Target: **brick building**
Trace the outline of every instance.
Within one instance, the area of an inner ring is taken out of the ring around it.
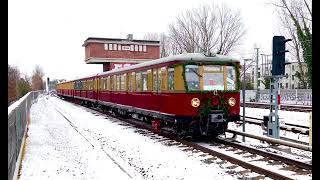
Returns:
[[[90,37],[86,39],[83,45],[85,48],[85,62],[88,64],[103,64],[103,71],[106,71],[127,66],[160,58],[160,41],[140,40],[134,40],[131,33],[126,39],[104,38],[100,38]]]

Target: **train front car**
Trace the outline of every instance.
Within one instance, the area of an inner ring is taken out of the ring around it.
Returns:
[[[168,107],[174,109],[176,115],[182,114],[182,117],[176,116],[176,121],[174,126],[176,130],[181,133],[186,133],[193,136],[206,136],[215,137],[221,134],[224,134],[227,128],[228,122],[235,121],[240,119],[239,113],[240,109],[240,81],[239,77],[240,67],[239,62],[227,56],[216,55],[210,56],[200,55],[189,60],[185,58],[179,65],[177,64],[175,70],[182,69],[183,82],[185,93],[181,94],[177,93],[175,99],[175,105]]]

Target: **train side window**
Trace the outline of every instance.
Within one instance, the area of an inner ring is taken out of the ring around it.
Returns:
[[[113,85],[112,90],[115,91],[116,91],[117,84],[116,81],[117,77],[116,79],[116,75],[114,75],[113,78],[112,83],[113,81]]]
[[[145,72],[142,72],[142,89],[143,91],[147,91],[148,90],[147,87],[147,71],[143,71]]]
[[[157,90],[158,84],[157,86],[158,82],[157,69],[154,69],[153,72],[153,91],[155,91],[155,93],[158,89]]]
[[[107,90],[108,83],[107,82],[107,77],[105,77],[104,79],[103,77],[104,89],[105,90]]]
[[[152,81],[153,83],[152,78],[153,74],[152,76],[152,70],[150,69],[148,70],[147,71],[147,87],[148,91],[152,91],[152,87],[153,88],[152,86]]]
[[[141,76],[141,72],[137,72],[139,73],[136,73],[136,91],[141,91],[142,87],[142,81]]]
[[[174,90],[174,68],[168,68],[168,90]]]
[[[162,83],[162,73],[160,67],[158,70],[158,82],[157,87],[158,91],[161,91]]]
[[[167,68],[166,67],[162,67],[161,70],[161,78],[162,76],[161,85],[161,90],[165,91],[166,90],[168,89],[167,84]]]
[[[120,78],[121,86],[120,87],[121,91],[125,91],[126,89],[126,74],[122,74],[124,75],[121,75],[121,80]]]
[[[135,72],[132,72],[130,75],[131,79],[130,77],[130,91],[133,91],[131,92],[135,91],[135,86],[136,82],[135,77]]]
[[[119,91],[120,89],[120,87],[121,83],[120,85],[121,81],[121,77],[122,76],[118,75],[116,77],[116,90]]]
[[[109,87],[111,87],[110,76],[107,77],[107,82],[106,89],[108,90],[112,89]]]

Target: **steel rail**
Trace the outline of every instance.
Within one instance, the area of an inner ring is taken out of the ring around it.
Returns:
[[[217,138],[219,139],[215,140],[220,143],[234,147],[242,150],[247,151],[253,154],[257,154],[265,157],[269,157],[274,160],[276,160],[292,165],[294,165],[303,169],[310,170],[312,170],[312,164],[310,163],[300,161],[289,158],[284,157],[281,155],[275,154],[254,148],[244,145],[241,144],[236,142],[232,142],[226,139]]]
[[[260,136],[251,134],[238,131],[227,129],[226,132],[230,132],[231,133],[240,135],[256,139],[268,142],[270,143],[279,144],[304,150],[308,151],[312,151],[312,146],[305,145],[291,142],[286,141],[273,138]]]
[[[216,157],[220,158],[243,167],[243,168],[250,169],[255,172],[259,174],[261,174],[274,179],[287,180],[291,180],[292,178],[283,175],[270,170],[265,169],[250,163],[241,160],[225,154],[216,151],[202,146],[191,142],[180,139],[167,132],[164,131],[156,132],[152,129],[152,126],[143,122],[131,119],[127,119],[125,118],[119,117],[113,114],[105,114],[104,112],[100,112],[100,109],[94,108],[90,108],[89,106],[89,109],[91,109],[104,115],[114,118],[114,119],[126,122],[134,126],[135,127],[148,130],[154,133],[162,136],[176,141],[193,148],[209,154]]]

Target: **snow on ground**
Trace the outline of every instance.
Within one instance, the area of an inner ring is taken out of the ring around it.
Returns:
[[[310,113],[303,112],[299,112],[289,111],[279,110],[278,112],[280,120],[280,121],[284,121],[285,123],[289,123],[294,124],[308,126],[310,125]],[[255,108],[251,108],[247,107],[246,106],[245,111],[246,116],[250,117],[263,118],[263,116],[268,116],[270,112],[270,110],[269,109]],[[240,115],[243,115],[243,107],[240,107]]]
[[[29,126],[28,136],[26,140],[26,149],[25,156],[22,163],[22,167],[20,179],[22,180],[27,179],[95,179],[105,179],[106,175],[107,174],[115,179],[129,179],[128,175],[125,173],[106,156],[101,150],[94,148],[78,133],[73,129],[70,125],[53,107],[49,106],[48,101],[45,97],[41,97],[31,108],[31,123]]]
[[[97,114],[86,111],[86,108],[63,101],[55,97],[47,96],[43,96],[31,107],[31,123],[29,127],[26,149],[26,153],[22,163],[21,175],[20,179],[127,179],[131,178],[136,179],[232,179],[244,178],[240,174],[228,174],[234,167],[228,163],[224,163],[221,159],[205,154],[187,150],[181,146],[166,144],[163,137],[156,135],[148,135],[144,134],[144,130],[139,130],[125,123],[113,120]],[[205,162],[209,158],[214,159],[210,162]],[[234,169],[241,169],[241,166]],[[250,174],[254,177],[254,172]]]

